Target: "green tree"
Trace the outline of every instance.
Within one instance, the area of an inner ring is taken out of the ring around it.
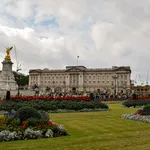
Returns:
[[[14,73],[15,80],[17,84],[17,85],[22,86],[28,85],[29,81],[29,75],[26,75],[22,73],[16,72],[14,70],[13,74]]]

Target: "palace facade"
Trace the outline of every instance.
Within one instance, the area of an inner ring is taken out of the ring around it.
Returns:
[[[73,91],[82,92],[97,92],[102,93],[117,94],[121,93],[128,94],[131,92],[131,70],[129,66],[112,66],[112,68],[87,68],[84,66],[66,66],[66,68],[64,69],[50,70],[46,68],[47,69],[33,69],[29,70],[29,87],[31,88],[35,86],[35,85],[41,88],[47,88],[52,92],[69,92]]]
[[[146,95],[150,94],[150,86],[148,85],[143,86],[141,85],[136,85],[138,86],[134,86],[133,89],[134,89],[134,93],[135,93],[139,95]]]

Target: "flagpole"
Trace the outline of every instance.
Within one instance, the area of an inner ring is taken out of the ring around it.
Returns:
[[[77,67],[78,65],[78,60],[79,56],[77,56]]]

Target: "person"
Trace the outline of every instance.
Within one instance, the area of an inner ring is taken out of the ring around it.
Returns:
[[[6,100],[10,100],[10,91],[7,91],[6,94]]]

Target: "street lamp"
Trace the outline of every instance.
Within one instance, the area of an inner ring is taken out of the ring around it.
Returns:
[[[115,85],[114,92],[114,96],[116,96],[116,90],[117,92],[116,87],[116,81],[118,77],[117,76],[117,75],[111,77],[115,80]]]
[[[17,68],[16,73],[17,71],[18,78],[17,76],[18,82],[18,91],[17,95],[19,96],[20,94],[19,90],[20,86],[20,76],[19,72],[21,69],[22,68]]]
[[[63,81],[64,87],[64,94],[66,91],[66,83],[67,82]]]
[[[78,67],[78,62],[79,56],[77,56],[77,65]]]
[[[55,81],[51,82],[53,83],[53,94],[55,91],[55,85],[54,87]]]

